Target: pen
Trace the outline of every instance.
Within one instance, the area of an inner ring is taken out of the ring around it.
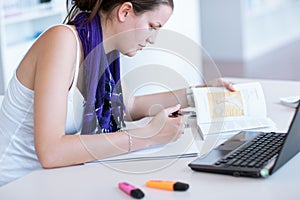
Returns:
[[[146,182],[146,186],[148,187],[160,189],[175,191],[186,191],[189,187],[189,185],[185,183],[173,181],[159,180],[150,180]]]
[[[195,116],[196,115],[194,111],[182,111],[178,110],[174,112],[169,115],[169,117],[174,117],[172,118],[177,117],[180,115],[186,115]]]
[[[120,182],[118,185],[121,190],[127,194],[134,198],[139,199],[143,198],[145,196],[143,192],[138,188],[126,182]]]

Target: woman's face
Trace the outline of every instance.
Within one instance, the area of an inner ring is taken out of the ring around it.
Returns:
[[[120,36],[116,45],[116,49],[120,51],[123,54],[131,57],[136,55],[137,51],[142,50],[148,43],[153,44],[155,41],[157,35],[157,31],[167,22],[172,13],[172,7],[162,4],[154,10],[146,12],[140,15],[136,15],[132,12],[127,13],[130,15],[125,22],[124,22],[119,30]]]

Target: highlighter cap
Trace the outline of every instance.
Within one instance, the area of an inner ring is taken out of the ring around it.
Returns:
[[[176,182],[173,186],[174,187],[174,191],[184,191],[188,190],[189,186],[188,184],[180,182]]]
[[[130,195],[131,196],[137,199],[140,199],[144,197],[145,196],[143,192],[139,189],[133,189],[135,190],[131,190]]]

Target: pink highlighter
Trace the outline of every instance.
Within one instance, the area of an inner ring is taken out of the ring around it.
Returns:
[[[134,198],[139,199],[143,198],[145,196],[143,192],[138,188],[137,188],[130,184],[126,182],[122,182],[118,184],[119,188],[124,192]]]

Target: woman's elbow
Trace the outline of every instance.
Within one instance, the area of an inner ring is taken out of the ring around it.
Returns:
[[[38,159],[41,165],[44,169],[48,169],[60,167],[60,160],[59,156],[55,150],[51,149],[47,150],[37,150],[37,153]]]

